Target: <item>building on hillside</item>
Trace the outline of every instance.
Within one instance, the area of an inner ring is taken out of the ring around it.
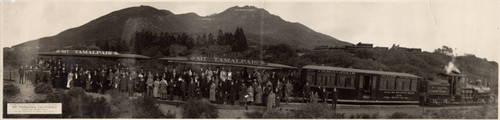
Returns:
[[[357,48],[373,48],[373,44],[369,43],[362,43],[360,42],[354,46]]]
[[[410,47],[409,52],[422,52],[420,48],[411,48]]]
[[[390,48],[386,47],[380,47],[378,46],[373,48],[376,50],[388,50]]]
[[[329,45],[323,45],[319,46],[315,46],[314,50],[328,50],[329,49]]]

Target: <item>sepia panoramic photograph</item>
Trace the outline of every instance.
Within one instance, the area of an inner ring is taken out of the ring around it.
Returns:
[[[194,119],[198,118],[207,119],[498,119],[498,62],[500,58],[500,0],[334,0],[330,1],[282,0],[210,0],[206,1],[150,0],[0,0],[0,31],[2,91],[2,119],[75,119],[79,118],[94,119]]]

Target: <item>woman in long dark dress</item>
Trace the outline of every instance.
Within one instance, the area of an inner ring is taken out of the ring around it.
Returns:
[[[68,75],[68,71],[65,66],[64,63],[61,71],[60,82],[59,88],[66,88]]]
[[[60,71],[59,67],[55,67],[53,68],[54,74],[53,73],[54,78],[53,76],[52,87],[55,88],[59,88],[60,81],[61,79],[60,80],[61,74],[61,69]]]
[[[122,71],[122,73],[120,79],[119,90],[122,92],[126,92],[128,87],[128,78],[129,80],[127,73],[128,72]]]

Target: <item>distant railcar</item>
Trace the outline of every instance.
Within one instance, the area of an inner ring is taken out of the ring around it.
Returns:
[[[392,104],[419,104],[419,99],[418,86],[421,77],[412,74],[392,72],[368,70],[357,69],[336,67],[325,66],[307,65],[302,68],[302,79],[310,83],[311,90],[320,93],[322,88],[331,89],[334,85],[338,91],[338,101],[341,103],[369,103]]]

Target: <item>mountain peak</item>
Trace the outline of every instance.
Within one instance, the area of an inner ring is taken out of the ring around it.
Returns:
[[[235,14],[240,13],[261,13],[270,14],[267,10],[260,8],[254,7],[256,6],[250,6],[246,5],[242,7],[236,6],[234,6],[225,10],[224,12],[220,13],[221,14],[226,14],[237,13]]]
[[[167,10],[160,10],[156,8],[149,6],[144,5],[140,5],[140,6],[126,8],[121,10],[116,11],[114,12],[118,12],[126,14],[145,15],[143,14],[154,14],[158,15],[159,14],[173,15],[175,14]]]

